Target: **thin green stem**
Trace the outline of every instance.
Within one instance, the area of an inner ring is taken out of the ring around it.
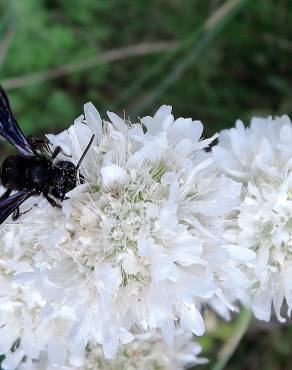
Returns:
[[[145,99],[136,108],[137,113],[142,114],[153,103],[172,85],[180,78],[189,66],[193,64],[198,57],[233,18],[249,0],[228,0],[206,20],[206,22],[198,29],[181,45],[180,49],[187,49],[188,52],[183,56],[181,60],[177,62],[171,71]],[[170,55],[174,58],[175,52]],[[163,65],[164,67],[164,60]]]
[[[242,310],[236,323],[234,333],[230,338],[223,346],[219,353],[219,359],[217,363],[213,366],[211,370],[220,370],[224,369],[226,365],[232,356],[239,344],[242,338],[248,329],[249,325],[252,315],[251,311],[247,309],[242,309]]]
[[[85,70],[93,68],[100,65],[122,60],[133,57],[143,56],[149,54],[161,53],[176,48],[176,41],[159,42],[146,43],[118,48],[107,51],[98,55],[81,61],[68,63],[57,67],[38,72],[31,73],[19,76],[11,77],[3,80],[2,83],[6,90],[10,90],[23,87],[32,84],[39,83],[78,73],[82,72]]]

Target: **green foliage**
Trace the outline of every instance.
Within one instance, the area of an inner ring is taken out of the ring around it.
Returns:
[[[292,335],[291,324],[285,324],[285,326],[281,326],[275,321],[268,323],[253,321],[233,355],[223,370],[291,370],[291,345]],[[194,370],[214,370],[217,368],[212,368],[217,361],[217,354],[224,342],[220,341],[212,335],[203,337],[202,345],[205,350],[205,354],[210,360],[210,367],[204,365],[195,367]],[[229,326],[235,326],[236,322],[231,322]],[[221,325],[217,330],[221,331]]]
[[[72,62],[82,61],[112,48],[160,40],[183,40],[198,28],[214,10],[221,1],[163,0],[140,0],[133,2],[122,0],[109,1],[99,0],[73,1],[42,0],[2,0],[0,7],[2,40],[6,28],[11,27],[14,33],[7,54],[0,71],[0,80],[48,69]],[[235,119],[241,117],[246,119],[255,114],[274,114],[291,113],[291,61],[292,11],[289,0],[274,1],[270,0],[257,0],[250,3],[224,30],[199,59],[189,67],[178,81],[155,101],[149,110],[153,111],[161,103],[173,104],[176,115],[192,116],[205,122],[210,133],[233,124]],[[163,58],[163,53],[141,57],[131,58],[86,70],[53,80],[28,85],[9,91],[15,112],[27,132],[59,130],[68,125],[82,110],[82,104],[90,99],[104,112],[118,101],[121,95],[146,72]],[[132,96],[116,108],[122,112],[139,111],[139,105],[184,55],[180,55],[164,69],[152,77]]]

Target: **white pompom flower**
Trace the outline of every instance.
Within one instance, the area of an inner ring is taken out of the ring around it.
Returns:
[[[157,332],[152,331],[142,334],[138,334],[135,340],[129,344],[122,346],[117,357],[111,361],[104,358],[103,350],[101,346],[88,346],[85,353],[84,365],[80,366],[77,362],[75,365],[66,364],[60,367],[51,366],[44,352],[40,359],[31,366],[24,362],[20,365],[19,370],[97,370],[101,369],[114,370],[126,369],[129,370],[152,370],[156,369],[165,370],[182,370],[186,368],[193,367],[198,364],[204,364],[208,362],[206,358],[198,357],[201,351],[201,346],[192,340],[193,336],[189,333],[185,333],[178,331],[175,334],[174,348],[169,348]]]
[[[41,296],[39,291],[33,288],[33,284],[25,284],[19,285],[14,279],[14,275],[33,269],[31,257],[33,251],[28,249],[24,249],[20,237],[21,224],[8,220],[0,229],[0,303],[0,354],[6,356],[1,363],[1,369],[6,370],[13,370],[22,368],[25,364],[25,369],[29,370],[32,369],[33,363],[40,358],[41,353],[46,353],[50,363],[63,362],[67,355],[67,350],[65,342],[67,327],[66,322],[57,318],[46,321],[42,319],[42,311],[45,307],[46,302]],[[41,202],[41,199],[30,198],[22,208],[23,211],[28,211],[37,201]],[[58,348],[57,352],[54,348]],[[61,361],[57,356],[61,357]]]
[[[225,240],[224,234],[234,223],[232,213],[239,201],[241,185],[223,175],[219,175],[212,154],[203,151],[216,137],[200,141],[203,127],[200,122],[182,118],[174,119],[169,106],[162,106],[153,117],[145,117],[134,125],[112,113],[108,113],[110,121],[103,121],[91,102],[84,106],[85,116],[79,117],[69,129],[56,136],[47,135],[53,147],[60,145],[63,151],[63,159],[77,163],[93,134],[95,139],[82,164],[80,171],[83,181],[69,193],[61,209],[52,207],[45,199],[19,219],[19,238],[23,252],[22,263],[27,263],[27,268],[17,272],[14,282],[24,289],[27,284],[38,291],[45,303],[36,321],[38,326],[60,323],[60,333],[53,332],[57,344],[51,348],[50,363],[62,367],[68,352],[69,362],[79,356],[81,363],[88,343],[102,344],[106,359],[114,358],[120,345],[125,345],[134,340],[136,333],[143,333],[153,329],[161,331],[167,344],[172,346],[175,334],[175,326],[202,336],[204,332],[204,323],[199,309],[202,303],[222,305],[234,310],[232,303],[246,287],[247,279],[237,266],[239,262],[252,260],[253,254],[247,249],[240,249]]]
[[[249,263],[249,273],[252,284],[250,291],[252,308],[256,317],[266,321],[270,320],[272,304],[278,319],[282,322],[286,321],[281,315],[281,309],[285,299],[288,306],[288,315],[290,315],[292,307],[292,168],[292,126],[290,120],[286,115],[275,119],[269,118],[253,118],[249,127],[245,128],[242,122],[238,121],[235,128],[222,131],[219,136],[219,145],[214,147],[213,151],[216,161],[225,174],[243,184],[242,202],[239,208],[237,241],[241,247],[248,248],[257,253],[257,258],[253,263]]]

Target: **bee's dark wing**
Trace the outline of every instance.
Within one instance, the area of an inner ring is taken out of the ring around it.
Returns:
[[[0,85],[0,135],[17,148],[20,153],[26,156],[29,156],[34,154],[32,149],[12,113],[9,102],[8,98],[5,93],[2,87]]]
[[[33,195],[33,192],[19,191],[18,192],[12,195],[7,198],[0,199],[0,224],[2,224],[19,206],[26,200]]]

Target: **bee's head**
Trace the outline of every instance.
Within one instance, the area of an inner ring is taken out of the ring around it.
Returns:
[[[94,139],[94,135],[93,134],[88,144],[83,153],[76,166],[72,162],[66,161],[60,161],[56,163],[53,167],[53,182],[52,180],[53,185],[50,190],[50,193],[57,198],[61,200],[65,199],[65,194],[76,187],[77,183],[77,174],[79,169],[86,154],[91,146]],[[81,182],[85,181],[81,174],[80,177]]]
[[[67,161],[59,161],[54,166],[54,184],[51,190],[52,195],[59,199],[63,200],[66,193],[73,189],[77,184],[77,169],[75,165],[71,162]]]
[[[77,169],[76,167],[72,162],[68,161],[60,161],[53,165],[65,174],[70,175],[68,174],[74,173],[74,175],[77,171]]]

